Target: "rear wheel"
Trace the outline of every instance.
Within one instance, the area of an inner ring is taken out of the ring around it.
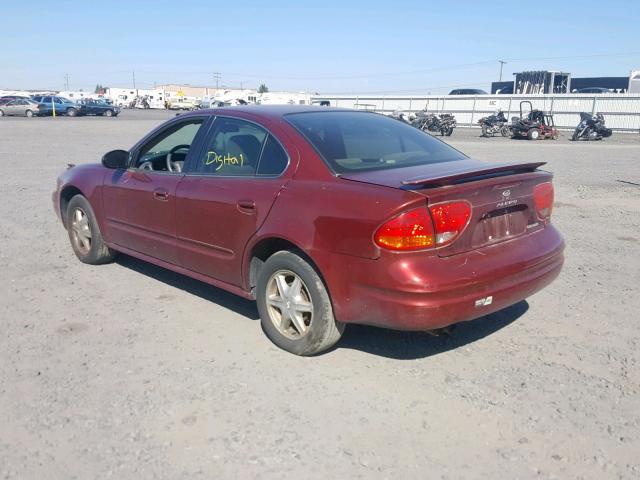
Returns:
[[[482,128],[482,136],[484,137],[488,137],[489,135],[488,130],[488,126],[485,124],[483,124],[481,128]]]
[[[0,117],[6,116],[5,115],[4,111],[0,109]]]
[[[290,251],[280,251],[268,258],[261,270],[257,281],[256,290],[257,304],[261,319],[262,328],[269,339],[277,346],[293,354],[305,356],[317,354],[333,346],[340,338],[344,330],[344,325],[335,320],[330,298],[322,280],[314,268],[298,254]]]
[[[26,116],[26,117],[30,118],[34,116],[34,114],[32,110],[26,110],[25,114]]]
[[[114,256],[114,252],[104,244],[94,213],[90,204],[84,196],[80,195],[76,195],[70,201],[68,205],[66,217],[66,225],[72,247],[78,259],[84,263],[97,265],[107,263],[113,260]]]
[[[446,136],[451,136],[454,130],[454,128],[453,127],[450,127],[446,128],[444,133],[442,134]]]
[[[538,140],[540,136],[540,134],[539,130],[535,129],[531,129],[528,131],[527,138],[530,140]]]
[[[512,132],[510,127],[506,125],[502,127],[500,131],[503,138],[504,137],[508,137],[512,136]]]
[[[66,112],[67,116],[73,117],[77,116],[78,112],[75,108],[68,108]]]

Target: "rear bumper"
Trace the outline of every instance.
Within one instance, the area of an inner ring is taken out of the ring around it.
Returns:
[[[550,225],[538,232],[468,253],[442,258],[422,253],[397,255],[386,252],[377,260],[358,260],[349,262],[348,271],[344,276],[348,283],[328,280],[337,319],[343,322],[367,324],[402,330],[425,330],[444,327],[455,323],[474,319],[502,309],[521,301],[550,284],[560,273],[564,260],[564,242],[555,228]]]

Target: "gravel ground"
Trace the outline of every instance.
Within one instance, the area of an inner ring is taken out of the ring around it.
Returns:
[[[105,151],[128,146],[172,113],[126,111],[118,118],[0,119],[0,237],[0,479],[24,479],[403,478],[640,478],[639,314],[640,254],[640,136],[620,135],[602,142],[572,144],[565,140],[536,142],[478,138],[479,131],[458,129],[447,141],[470,155],[489,160],[545,161],[555,174],[556,202],[553,219],[568,241],[564,272],[552,286],[512,308],[459,326],[449,338],[352,326],[335,349],[317,358],[299,358],[276,349],[261,333],[254,304],[206,285],[124,256],[111,265],[92,267],[78,263],[52,210],[50,199],[56,176],[68,163],[96,162]]]

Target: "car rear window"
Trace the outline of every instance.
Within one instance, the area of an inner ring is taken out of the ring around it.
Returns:
[[[285,119],[307,138],[334,172],[339,174],[355,171],[392,169],[427,164],[460,160],[466,157],[455,149],[406,123],[375,113],[340,111],[297,113],[286,115]]]

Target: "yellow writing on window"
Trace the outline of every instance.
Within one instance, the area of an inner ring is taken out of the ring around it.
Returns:
[[[242,152],[238,157],[230,155],[228,153],[223,156],[218,154],[214,151],[209,151],[205,160],[205,165],[209,165],[216,164],[216,171],[222,168],[223,165],[240,166],[244,166],[244,158]]]

